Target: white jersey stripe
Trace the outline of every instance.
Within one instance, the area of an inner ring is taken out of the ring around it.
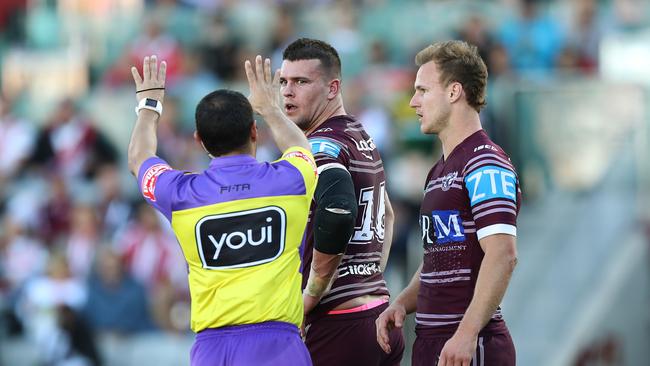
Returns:
[[[379,262],[381,258],[382,257],[374,257],[372,258],[365,258],[351,259],[345,260],[341,262],[340,266],[344,266],[348,264],[355,263],[366,263]]]
[[[516,209],[516,204],[511,201],[507,200],[499,200],[490,202],[480,204],[472,208],[472,213],[474,214],[477,212],[486,208],[498,205],[502,205],[509,206]]]
[[[473,216],[475,220],[482,217],[490,214],[503,212],[508,213],[509,213],[516,216],[516,211],[512,209],[508,208],[497,208],[489,210],[473,215]]]
[[[420,313],[416,313],[416,318],[433,319],[458,319],[462,318],[465,314],[432,314]]]
[[[432,284],[447,283],[463,281],[467,281],[471,280],[471,277],[461,276],[459,277],[448,278],[434,279],[425,279],[421,278],[420,281],[426,283]]]
[[[350,166],[349,171],[359,172],[363,172],[367,173],[376,174],[381,172],[384,171],[383,167],[378,168],[374,169],[369,169],[354,167]]]
[[[474,171],[477,168],[486,165],[495,165],[503,168],[513,172],[514,174],[514,170],[512,166],[508,164],[506,164],[496,160],[483,160],[476,163],[472,166],[471,167],[466,169],[465,171],[465,175],[470,172]]]
[[[349,161],[351,165],[358,165],[371,167],[375,167],[382,164],[382,162],[381,160],[373,162],[369,162],[361,161],[350,159],[350,161]]]
[[[332,301],[339,298],[352,295],[358,295],[372,293],[378,290],[386,290],[388,289],[384,286],[375,286],[377,287],[366,288],[354,291],[351,291],[345,292],[332,296],[327,295],[321,300],[321,304],[324,304]]]
[[[348,255],[344,255],[343,257],[344,261],[346,259],[360,257],[376,256],[380,256],[383,254],[380,252],[372,252],[368,253],[360,253]]]
[[[349,172],[342,164],[338,163],[328,163],[317,167],[317,173],[320,174],[324,171],[330,169],[336,168],[345,170],[349,175]]]
[[[499,234],[506,234],[511,235],[516,237],[516,227],[512,225],[506,224],[495,224],[482,228],[477,231],[477,236],[478,240],[479,240],[490,235]]]
[[[506,164],[511,165],[511,162],[495,154],[489,153],[485,154],[479,155],[471,159],[467,162],[465,166],[464,171],[467,171],[466,167],[473,163],[474,162],[480,159],[496,159]]]
[[[442,189],[442,184],[437,184],[427,189],[426,188],[425,193],[427,193],[436,189]],[[464,188],[461,185],[457,184],[453,184],[449,187],[451,188],[460,189]]]
[[[353,288],[364,287],[380,285],[381,284],[385,286],[386,284],[384,280],[380,280],[382,281],[378,281],[366,283],[355,283],[342,286],[336,288],[331,290],[326,296],[329,296],[330,294]]]
[[[442,322],[437,322],[421,321],[416,318],[416,324],[426,325],[431,326],[443,326],[455,324],[459,324],[460,322],[460,320],[456,321]]]
[[[425,273],[421,273],[420,276],[423,277],[443,276],[447,275],[458,274],[467,274],[471,273],[471,269],[458,269],[456,270],[442,271],[438,271]]]

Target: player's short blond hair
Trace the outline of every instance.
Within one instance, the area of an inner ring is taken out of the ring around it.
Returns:
[[[420,66],[432,61],[435,63],[440,73],[440,81],[445,87],[452,82],[457,82],[461,84],[466,95],[467,103],[471,106],[478,112],[487,104],[486,99],[486,89],[488,73],[487,68],[478,51],[477,47],[469,44],[463,41],[454,40],[450,41],[438,42],[425,48],[418,53],[415,58],[415,63]]]

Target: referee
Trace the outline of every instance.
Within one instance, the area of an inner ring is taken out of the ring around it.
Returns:
[[[191,296],[191,328],[197,334],[190,356],[192,365],[311,365],[309,354],[300,337],[298,330],[303,318],[303,305],[301,291],[301,244],[317,179],[316,168],[307,140],[298,127],[284,116],[279,106],[278,75],[271,75],[270,60],[257,56],[254,66],[246,60],[245,67],[251,93],[249,100],[237,91],[221,90],[210,93],[201,100],[196,109],[196,130],[194,137],[212,159],[207,169],[200,173],[189,173],[174,169],[156,155],[156,128],[163,104],[166,64],[153,56],[144,58],[142,78],[134,66],[131,71],[135,80],[138,118],[133,130],[128,150],[128,168],[137,177],[140,189],[146,201],[166,216],[176,234],[189,268],[188,278]],[[276,144],[284,155],[273,163],[260,163],[255,159],[258,131],[253,116],[253,110],[261,115],[269,126]]]

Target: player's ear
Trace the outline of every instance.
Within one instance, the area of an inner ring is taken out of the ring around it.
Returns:
[[[463,88],[461,83],[457,82],[452,82],[449,87],[449,102],[452,103],[458,101],[461,97],[463,93]]]
[[[207,149],[203,143],[197,131],[195,130],[193,134],[193,138],[196,143],[205,151],[210,158],[214,158],[213,157]]]
[[[198,134],[198,131],[195,130],[193,134],[193,137],[194,141],[204,149],[205,149],[201,140]]]
[[[329,86],[329,92],[327,98],[330,100],[334,99],[336,96],[340,94],[341,82],[339,79],[334,79],[330,81]]]
[[[254,120],[251,126],[250,136],[251,138],[251,142],[257,142],[258,138],[258,131],[256,121]]]

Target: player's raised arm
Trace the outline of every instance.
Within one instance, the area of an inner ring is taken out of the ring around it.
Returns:
[[[273,75],[271,71],[270,59],[266,59],[262,63],[262,57],[258,55],[255,60],[255,66],[248,60],[245,61],[245,68],[250,90],[249,100],[255,112],[261,115],[270,127],[274,141],[279,149],[283,151],[292,146],[298,146],[310,150],[309,143],[301,130],[290,120],[285,116],[280,107],[279,80],[279,70]]]
[[[137,118],[135,125],[133,129],[127,155],[128,159],[128,166],[131,173],[137,177],[139,169],[143,162],[148,158],[155,155],[157,147],[157,139],[156,132],[158,120],[162,112],[162,104],[164,96],[164,91],[166,71],[166,62],[162,61],[159,66],[157,56],[153,55],[144,58],[143,63],[143,75],[141,77],[136,67],[132,67],[131,70],[135,84],[135,91],[136,99],[138,103],[136,108]]]

